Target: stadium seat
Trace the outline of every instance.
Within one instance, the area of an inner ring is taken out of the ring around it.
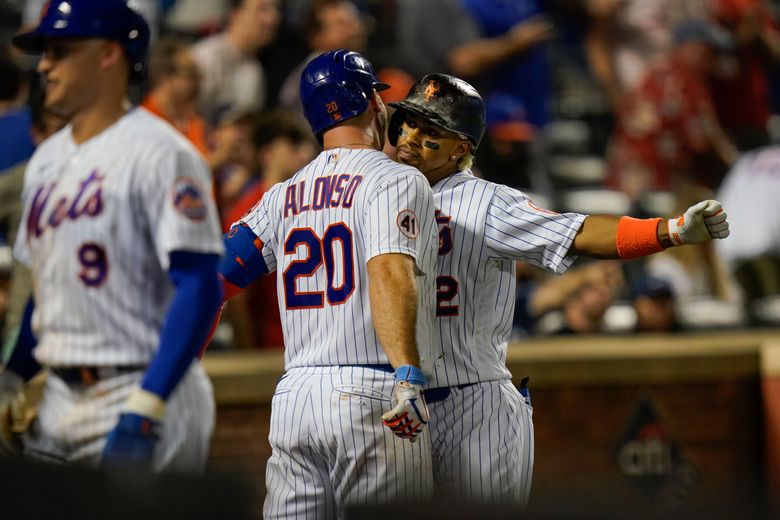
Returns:
[[[676,306],[676,313],[678,322],[683,329],[693,330],[735,328],[746,325],[746,314],[744,309],[740,304],[712,298],[697,298],[678,302]]]
[[[629,213],[631,208],[631,203],[628,196],[621,192],[607,189],[597,188],[592,189],[572,189],[563,193],[561,198],[563,210],[577,212],[587,214],[597,214],[624,215]]]
[[[603,159],[593,156],[574,156],[556,155],[549,158],[549,172],[554,181],[561,185],[572,187],[588,185],[601,185],[606,175],[606,163]]]

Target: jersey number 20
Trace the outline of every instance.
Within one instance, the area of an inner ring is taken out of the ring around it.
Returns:
[[[325,296],[330,305],[340,305],[348,300],[355,288],[352,232],[343,222],[329,225],[320,239],[311,228],[298,228],[291,230],[284,244],[284,254],[295,254],[300,245],[306,247],[307,253],[306,258],[292,261],[283,273],[286,308],[291,309],[323,308]],[[300,278],[312,277],[324,263],[327,279],[326,291],[317,290],[304,292],[298,291],[297,285]],[[334,252],[336,247],[340,248],[342,262],[340,284],[336,287],[336,265]]]

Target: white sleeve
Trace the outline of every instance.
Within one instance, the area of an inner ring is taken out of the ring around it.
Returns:
[[[29,180],[32,174],[31,168],[36,164],[34,155],[25,168],[22,195],[21,193],[22,213],[13,248],[13,256],[20,262],[28,267],[32,265],[29,251],[27,246],[28,242],[28,235],[27,224],[31,205],[27,203],[27,199],[31,196]]]
[[[402,253],[414,258],[419,269],[425,273],[424,263],[431,236],[436,233],[433,193],[427,180],[419,174],[401,174],[391,175],[389,179],[380,185],[367,202],[366,215],[368,221],[366,243],[366,261],[381,254],[394,253]]]
[[[278,244],[276,229],[273,223],[269,209],[280,185],[279,184],[265,193],[259,202],[245,215],[235,224],[245,223],[262,243],[262,252],[263,258],[269,273],[275,272],[277,265],[277,261],[275,253],[277,242]]]
[[[501,258],[519,260],[548,269],[559,275],[569,268],[576,258],[567,254],[586,216],[578,213],[558,213],[535,206],[530,198],[521,192],[505,186],[498,186],[491,200],[486,217],[485,230],[485,244],[491,255]]]
[[[149,162],[141,161],[148,169],[142,173],[139,197],[142,210],[145,214],[158,259],[162,267],[167,270],[169,263],[169,254],[174,251],[223,254],[221,230],[214,200],[210,173],[205,163],[193,149],[177,147],[162,154],[156,154]]]

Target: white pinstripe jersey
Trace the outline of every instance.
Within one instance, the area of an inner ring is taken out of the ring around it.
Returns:
[[[573,262],[575,258],[566,255],[586,215],[578,214],[560,214],[535,207],[527,195],[514,189],[476,178],[467,170],[447,177],[433,186],[440,237],[437,274],[437,300],[435,336],[435,348],[441,348],[441,357],[435,360],[434,378],[428,385],[434,388],[512,377],[505,365],[507,344],[511,330],[515,299],[515,260],[524,261],[562,274]]]
[[[160,329],[174,290],[166,275],[171,251],[184,251],[222,254],[223,248],[208,168],[193,146],[167,123],[142,109],[133,109],[104,131],[81,144],[74,144],[69,125],[46,141],[36,151],[27,167],[23,195],[24,212],[15,249],[16,256],[31,267],[35,281],[36,312],[34,319],[39,341],[34,353],[41,364],[53,366],[82,365],[131,365],[148,363],[158,347]]]
[[[275,185],[243,219],[263,244],[263,256],[269,272],[277,271],[277,286],[284,338],[286,368],[329,365],[386,364],[388,360],[376,336],[371,317],[366,263],[375,256],[388,253],[403,253],[413,257],[422,276],[418,276],[417,340],[423,369],[430,373],[437,233],[434,218],[433,195],[425,177],[416,169],[396,163],[380,152],[372,150],[337,148],[324,151],[288,181]]]

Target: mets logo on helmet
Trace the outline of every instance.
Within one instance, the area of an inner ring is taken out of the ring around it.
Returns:
[[[438,83],[434,80],[430,80],[423,93],[423,97],[426,102],[430,100],[430,98],[434,96],[439,92],[440,88]]]
[[[173,189],[173,203],[175,209],[189,219],[197,221],[203,220],[206,216],[208,211],[204,196],[200,187],[196,181],[190,177],[180,177],[175,181]]]

